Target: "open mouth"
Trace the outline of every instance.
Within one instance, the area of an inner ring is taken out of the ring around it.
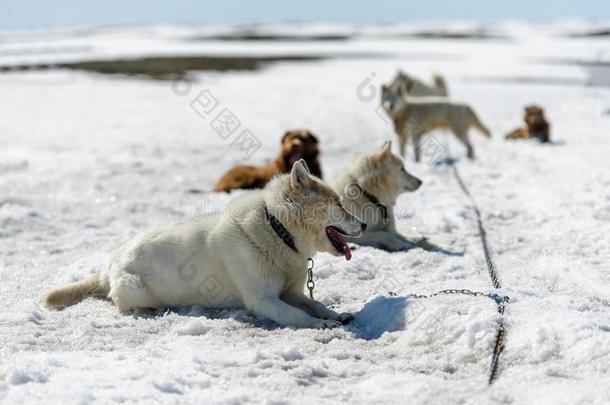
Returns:
[[[303,155],[301,151],[294,151],[289,154],[288,159],[287,159],[290,166],[291,167],[299,160],[303,157]]]
[[[351,251],[347,243],[342,236],[347,234],[335,226],[328,226],[326,229],[326,234],[328,238],[331,243],[335,248],[337,252],[345,256],[346,260],[350,261],[352,254],[351,256]]]

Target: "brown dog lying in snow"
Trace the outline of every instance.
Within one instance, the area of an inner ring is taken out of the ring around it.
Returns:
[[[302,159],[304,159],[312,175],[321,178],[322,175],[318,158],[319,153],[318,140],[309,130],[293,130],[285,132],[281,140],[281,150],[278,156],[271,162],[264,166],[238,165],[226,172],[216,184],[213,190],[219,192],[223,191],[228,192],[234,189],[248,189],[263,188],[275,175],[289,173],[294,163]]]
[[[525,107],[525,111],[524,118],[525,126],[517,129],[507,134],[505,138],[510,140],[519,139],[527,139],[534,138],[543,143],[550,141],[550,125],[545,117],[543,108],[537,105],[530,105]]]

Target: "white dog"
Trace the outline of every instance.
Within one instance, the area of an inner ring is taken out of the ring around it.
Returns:
[[[391,142],[386,142],[381,149],[363,157],[357,160],[353,166],[334,179],[331,183],[342,195],[345,207],[367,223],[367,229],[360,238],[354,239],[348,238],[349,241],[362,245],[372,246],[390,251],[396,251],[410,249],[415,245],[396,232],[393,210],[398,196],[404,192],[417,190],[423,182],[407,172],[401,159],[391,153]]]
[[[434,85],[431,86],[399,70],[393,81],[388,87],[396,94],[400,94],[406,96],[418,97],[427,96],[433,96],[448,97],[448,92],[447,87],[444,79],[439,75],[435,74],[433,77]]]
[[[99,274],[51,292],[43,302],[49,308],[60,308],[74,304],[87,296],[108,296],[122,312],[140,308],[153,308],[194,304],[216,308],[245,308],[254,314],[266,317],[281,325],[308,328],[322,328],[335,327],[352,319],[351,314],[339,314],[306,297],[303,292],[306,276],[307,260],[320,250],[351,258],[348,245],[341,235],[358,236],[367,226],[343,208],[339,194],[321,180],[310,175],[304,160],[294,164],[290,174],[277,177],[262,190],[253,192],[230,205],[225,212],[206,216],[195,221],[143,233],[114,252],[108,266]]]

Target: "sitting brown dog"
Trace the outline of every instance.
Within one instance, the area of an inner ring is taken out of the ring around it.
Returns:
[[[506,135],[505,139],[515,140],[516,139],[528,139],[533,138],[538,140],[543,143],[550,141],[550,125],[544,115],[544,110],[539,105],[532,105],[526,106],[524,118],[525,126],[515,130]]]
[[[271,162],[264,166],[239,165],[231,169],[224,174],[214,187],[214,191],[221,192],[221,191],[228,192],[234,189],[249,189],[262,188],[276,175],[290,172],[294,163],[302,159],[304,159],[311,173],[321,179],[322,175],[318,158],[319,153],[318,140],[309,130],[292,130],[285,133],[281,140],[281,150],[278,156]]]

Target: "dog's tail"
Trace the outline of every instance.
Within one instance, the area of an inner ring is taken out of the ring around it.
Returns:
[[[43,301],[43,305],[49,309],[59,309],[73,305],[90,296],[106,297],[110,291],[110,287],[108,281],[96,274],[80,281],[69,284],[67,286],[53,290],[46,295]]]
[[[438,92],[440,96],[444,96],[447,97],[448,95],[448,91],[446,83],[444,79],[441,75],[437,74],[433,74],[433,81]]]
[[[471,121],[471,126],[475,128],[481,132],[484,136],[488,138],[492,138],[492,135],[489,129],[483,124],[481,122],[478,117],[474,112],[474,111],[470,109]]]

